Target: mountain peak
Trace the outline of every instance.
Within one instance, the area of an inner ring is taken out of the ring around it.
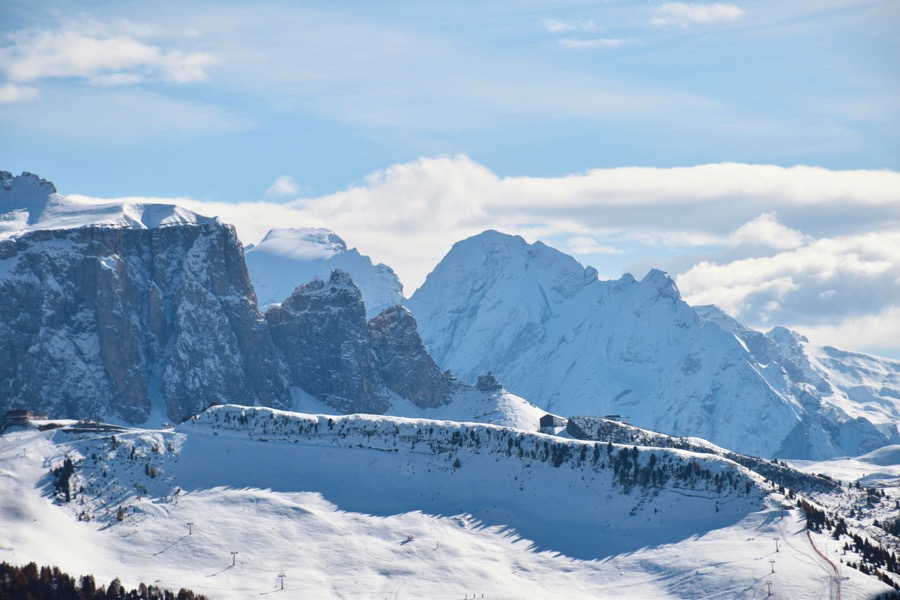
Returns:
[[[641,285],[646,286],[650,286],[667,295],[681,296],[674,281],[666,272],[652,267],[641,281]]]
[[[349,275],[362,294],[368,318],[372,318],[387,307],[400,304],[403,300],[401,283],[391,268],[382,264],[373,264],[372,260],[354,248],[349,249],[345,241],[332,230],[320,228],[271,229],[259,244],[244,248],[247,267],[256,292],[261,310],[282,302],[291,294],[295,287],[315,279],[330,280],[332,271],[338,269]]]
[[[540,241],[530,244],[521,236],[507,234],[493,230],[486,231],[456,243],[447,255],[436,268],[433,274],[438,277],[438,270],[452,270],[459,277],[466,279],[472,277],[490,280],[503,280],[518,289],[525,287],[539,287],[546,302],[552,303],[558,299],[574,297],[584,286],[597,279],[596,270],[591,267],[584,267],[572,257]],[[427,278],[423,288],[428,284]]]
[[[457,243],[465,243],[474,240],[484,241],[496,243],[511,243],[526,244],[525,239],[518,235],[509,234],[492,229],[488,229]]]
[[[514,393],[531,399],[547,411],[559,414],[629,414],[636,424],[678,435],[694,435],[757,455],[810,456],[823,457],[859,449],[864,451],[895,436],[894,430],[881,434],[871,422],[850,422],[843,415],[851,410],[850,403],[837,400],[847,411],[834,410],[834,417],[819,417],[817,399],[834,396],[834,391],[817,377],[809,360],[804,359],[804,338],[781,327],[766,336],[746,328],[714,306],[696,311],[683,301],[673,279],[661,269],[651,269],[639,283],[627,274],[617,281],[585,282],[593,272],[543,243],[528,244],[519,238],[490,231],[456,244],[410,301],[423,341],[438,365],[471,382],[489,369]],[[890,415],[882,409],[877,425],[882,426]]]
[[[14,176],[9,172],[0,170],[0,214],[22,211],[28,214],[20,219],[3,219],[10,221],[25,221],[20,225],[31,225],[38,221],[44,213],[52,195],[57,193],[55,186],[49,181],[29,172],[24,172],[18,176]]]
[[[339,295],[350,299],[349,302],[358,302],[362,306],[362,297],[358,287],[354,283],[350,275],[339,269],[334,269],[330,274],[327,281],[318,277],[309,282],[297,286],[291,295],[281,304],[294,310],[298,305],[305,307],[311,297],[324,295],[329,296]]]
[[[255,251],[281,256],[304,259],[327,258],[348,250],[345,241],[332,230],[321,228],[287,228],[283,229],[270,229],[261,242],[253,247]]]
[[[355,285],[350,275],[344,271],[339,269],[335,269],[330,273],[329,282],[330,286],[334,287],[338,287],[358,289]]]
[[[0,188],[6,191],[11,191],[15,187],[29,187],[39,189],[49,194],[58,193],[53,183],[35,174],[26,171],[16,177],[9,172],[0,170]]]
[[[797,346],[801,343],[806,343],[809,341],[806,337],[799,333],[782,326],[776,326],[766,333],[766,337],[779,344],[787,345],[792,347]]]

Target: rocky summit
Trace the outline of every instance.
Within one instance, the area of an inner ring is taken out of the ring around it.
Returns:
[[[316,280],[297,288],[291,296],[280,305],[273,306],[266,312],[266,320],[275,342],[285,357],[291,378],[297,385],[334,408],[343,412],[383,412],[388,406],[388,398],[374,363],[361,294],[348,275],[341,271],[333,271],[328,282]]]

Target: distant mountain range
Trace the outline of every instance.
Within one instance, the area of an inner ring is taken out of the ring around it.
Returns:
[[[173,206],[111,203],[82,205],[57,194],[51,183],[32,175],[0,174],[0,408],[26,406],[60,416],[101,416],[133,423],[182,419],[213,403],[228,402],[284,408],[317,406],[331,411],[406,414],[441,413],[458,420],[487,420],[533,425],[541,412],[524,401],[561,416],[617,414],[636,425],[672,434],[697,436],[748,455],[811,458],[861,454],[900,440],[900,362],[810,345],[801,335],[778,327],[765,334],[748,329],[714,307],[689,307],[668,275],[654,269],[640,282],[627,274],[617,281],[600,281],[595,270],[546,245],[491,231],[457,243],[407,302],[394,271],[361,255],[328,230],[274,230],[245,253],[231,225]],[[490,370],[510,393],[472,385]]]
[[[180,421],[214,403],[237,402],[285,409],[310,396],[332,412],[384,412],[395,404],[402,410],[438,408],[450,403],[458,395],[493,419],[498,415],[471,398],[475,394],[504,404],[525,404],[495,390],[481,391],[440,370],[426,353],[416,331],[416,322],[406,310],[396,305],[368,322],[362,296],[347,273],[332,270],[327,278],[301,284],[279,304],[260,314],[244,260],[243,250],[232,226],[173,206],[142,204],[77,204],[57,194],[52,184],[28,173],[16,178],[4,172],[0,176],[0,213],[5,226],[0,244],[0,410],[23,406],[61,417],[100,417],[132,423]]]
[[[900,362],[812,346],[800,335],[779,327],[764,335],[744,327],[714,307],[692,307],[683,301],[673,281],[662,271],[652,270],[639,282],[627,274],[617,281],[599,281],[595,270],[542,243],[529,244],[520,238],[490,231],[457,243],[406,304],[417,317],[423,341],[437,363],[466,380],[489,368],[506,388],[555,413],[566,415],[619,415],[639,426],[671,434],[701,437],[728,448],[752,455],[810,458],[861,454],[897,440],[900,417]]]
[[[274,230],[246,253],[232,226],[172,205],[71,202],[37,175],[0,173],[0,409],[29,408],[51,416],[23,413],[0,433],[0,560],[23,566],[46,583],[48,570],[24,565],[32,561],[133,586],[143,579],[165,587],[185,585],[212,598],[237,599],[277,593],[306,597],[665,598],[876,597],[898,586],[897,444],[900,363],[811,345],[799,334],[779,327],[765,334],[748,329],[715,307],[689,307],[665,272],[600,282],[596,271],[541,243],[490,231],[457,243],[409,301],[391,268],[375,264],[327,229]],[[865,456],[817,462],[803,459],[867,452]]]

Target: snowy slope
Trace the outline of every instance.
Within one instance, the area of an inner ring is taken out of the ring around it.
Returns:
[[[186,209],[173,205],[123,202],[105,203],[88,203],[75,201],[58,194],[52,183],[28,172],[14,178],[10,172],[0,171],[0,240],[21,235],[30,231],[74,229],[89,226],[147,229],[171,225],[213,222],[214,218],[201,216]]]
[[[834,479],[850,483],[859,483],[864,486],[891,487],[900,487],[900,446],[893,445],[881,448],[868,454],[853,458],[849,457],[835,458],[824,461],[806,461],[794,460],[790,462],[793,467],[803,472],[824,474]]]
[[[900,361],[813,345],[802,334],[777,326],[765,334],[745,327],[715,306],[700,306],[695,308],[704,321],[714,323],[734,335],[744,344],[756,369],[780,395],[797,399],[802,408],[820,418],[808,420],[805,427],[795,432],[807,438],[824,435],[822,430],[829,427],[828,416],[835,415],[837,421],[845,424],[841,431],[844,441],[843,453],[854,455],[866,450],[866,440],[873,437],[872,426],[885,436],[886,440],[896,442],[900,415]]]
[[[446,404],[432,408],[422,408],[396,394],[390,394],[390,405],[384,414],[390,416],[473,423],[483,423],[532,431],[538,431],[540,418],[547,412],[536,407],[525,400],[506,391],[487,392],[466,386],[462,386],[453,393],[451,401]],[[292,411],[311,414],[336,414],[334,408],[318,400],[300,388],[293,388],[294,401]]]
[[[489,598],[763,598],[770,582],[774,593],[801,600],[828,597],[835,575],[809,543],[829,553],[824,536],[806,537],[799,510],[781,511],[782,497],[749,472],[723,459],[676,450],[615,448],[609,456],[603,443],[595,460],[593,444],[489,426],[378,417],[321,417],[223,405],[169,431],[82,432],[15,430],[0,436],[0,519],[4,523],[0,561],[53,563],[72,573],[94,573],[101,582],[119,576],[127,586],[141,580],[172,588],[187,587],[215,598],[245,598],[279,591],[281,574],[287,595],[324,598],[463,598],[472,594]],[[611,469],[617,455],[635,452],[640,465],[688,466],[686,473],[714,472],[730,481],[717,493],[703,474],[685,480],[670,477],[656,487],[624,486]],[[51,470],[68,457],[79,463],[70,484],[75,496],[70,504],[53,498]],[[865,597],[888,589],[860,572],[844,569],[843,597]],[[555,457],[564,446],[570,452],[555,466]]]
[[[373,317],[385,309],[402,303],[402,285],[391,268],[382,264],[374,265],[369,257],[360,254],[356,248],[348,249],[346,243],[335,233],[325,228],[271,229],[259,244],[248,246],[245,251],[247,267],[257,295],[260,309],[264,311],[271,305],[280,303],[286,299],[297,286],[316,279],[327,280],[332,270],[339,269],[349,274],[362,293],[368,319]]]
[[[862,417],[887,429],[894,428],[900,423],[900,361],[836,349],[828,346],[819,347],[804,341],[801,346],[808,359],[811,369],[815,372],[831,386],[833,394],[824,397],[826,401],[840,408],[852,417]]]
[[[776,366],[760,364],[737,335],[713,319],[705,318],[682,300],[674,282],[663,272],[652,269],[640,282],[627,274],[617,281],[598,281],[597,271],[542,243],[528,244],[521,238],[490,231],[457,243],[406,304],[416,317],[422,339],[437,363],[467,381],[490,369],[507,389],[554,413],[565,415],[622,414],[636,425],[674,435],[697,436],[748,455],[823,458],[841,454],[859,454],[876,448],[898,437],[896,426],[882,430],[833,403],[822,415],[818,397],[797,394],[797,388],[777,384],[762,371]]]
[[[540,418],[547,412],[536,407],[525,400],[504,390],[491,392],[467,388],[458,390],[449,404],[433,408],[421,408],[399,397],[395,397],[392,405],[386,413],[392,416],[475,423],[484,423],[530,431],[538,431]]]

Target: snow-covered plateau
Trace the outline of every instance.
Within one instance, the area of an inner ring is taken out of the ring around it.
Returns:
[[[855,492],[844,490],[785,497],[775,483],[723,457],[677,449],[581,441],[491,425],[393,417],[312,415],[229,405],[214,407],[170,430],[142,430],[63,422],[57,429],[13,428],[0,437],[0,518],[4,524],[0,560],[53,564],[73,574],[93,573],[100,583],[119,576],[127,587],[142,581],[173,589],[186,587],[214,598],[244,598],[277,592],[292,597],[345,598],[764,598],[770,590],[779,597],[808,600],[834,597],[839,584],[844,598],[866,598],[890,590],[881,582],[841,563],[858,558],[825,533],[807,532],[805,512],[795,507],[801,497],[818,506],[837,505]],[[71,475],[60,481],[66,459],[75,465]],[[894,487],[882,502],[894,502],[898,496]]]

